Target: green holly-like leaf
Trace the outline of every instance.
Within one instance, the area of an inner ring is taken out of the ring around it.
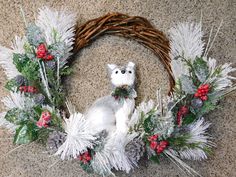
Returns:
[[[39,66],[37,62],[32,61],[28,61],[26,66],[24,67],[22,71],[22,75],[26,77],[27,79],[31,81],[35,81],[39,79]]]
[[[13,62],[19,72],[23,72],[22,71],[24,67],[27,63],[29,60],[29,58],[28,58],[23,54],[14,53],[13,56]]]
[[[23,110],[16,108],[12,108],[14,109],[9,110],[5,116],[5,119],[10,122],[17,125],[19,124],[23,121],[25,121],[29,119],[29,117],[28,113]]]
[[[207,64],[207,62],[202,59],[204,58],[196,58],[193,63],[193,66],[195,74],[200,82],[204,82],[207,79],[209,72]]]
[[[90,163],[84,164],[82,161],[80,164],[83,170],[88,173],[93,173],[94,170],[93,169]]]
[[[149,134],[153,131],[154,127],[154,125],[152,121],[151,120],[153,115],[149,115],[147,116],[149,117],[145,118],[143,126],[144,126],[144,128],[145,132]]]
[[[194,94],[197,88],[196,87],[193,83],[192,79],[188,76],[186,75],[182,75],[180,78],[181,87],[184,92],[188,94]]]
[[[34,123],[30,122],[22,122],[22,124],[17,128],[14,138],[14,143],[17,144],[26,144],[31,142],[37,139],[38,135],[37,129],[38,129],[36,125]]]
[[[21,54],[18,54],[14,53],[13,56],[13,62],[20,73],[24,76],[30,81],[34,82],[39,79],[39,66],[37,62],[30,59],[25,55]]]
[[[154,162],[159,164],[160,162],[160,156],[156,155],[154,155],[150,157],[150,161],[151,160]]]

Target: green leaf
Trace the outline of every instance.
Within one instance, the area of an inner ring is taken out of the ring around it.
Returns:
[[[156,155],[152,156],[151,156],[150,160],[152,160],[154,162],[159,164],[160,162],[160,157]]]
[[[13,56],[13,62],[19,72],[23,72],[22,71],[24,67],[27,63],[29,60],[24,54],[22,54],[14,53]]]
[[[190,94],[194,94],[197,88],[196,87],[193,83],[192,79],[188,76],[187,75],[183,75],[180,77],[180,81],[182,89],[185,93]]]
[[[209,100],[208,100],[204,102],[204,104],[200,110],[199,109],[198,116],[201,116],[210,112],[211,111],[215,110],[217,107],[217,105]]]
[[[67,66],[65,66],[62,70],[61,68],[60,75],[63,76],[67,76],[72,74],[73,70],[73,69]]]
[[[148,115],[148,117],[144,120],[144,124],[143,124],[145,132],[149,134],[153,131],[154,127],[152,120],[151,122],[152,115]]]
[[[9,110],[5,116],[5,119],[10,122],[17,125],[18,124],[19,124],[23,121],[25,121],[29,119],[29,117],[28,113],[23,110],[21,110],[17,108],[12,108],[14,109]]]
[[[16,79],[10,79],[12,80],[8,80],[5,86],[6,89],[10,91],[14,91],[14,89],[19,87],[19,86],[15,80]]]
[[[196,116],[193,114],[191,113],[189,114],[183,118],[183,120],[182,124],[185,125],[192,124],[190,123],[194,122],[195,119],[196,121]]]
[[[208,66],[206,61],[203,60],[203,58],[196,58],[194,61],[193,66],[195,74],[200,82],[204,82],[207,79],[209,72]]]
[[[15,65],[18,71],[29,80],[33,82],[34,82],[39,79],[39,66],[37,62],[32,60],[33,59],[29,59],[26,55],[22,54],[18,54],[14,53],[13,56],[13,62]]]
[[[37,139],[38,135],[37,131],[37,127],[34,123],[30,122],[25,122],[23,123],[22,123],[20,127],[17,128],[14,138],[14,143],[17,144],[26,144],[31,142]]]
[[[44,110],[40,107],[42,106],[36,106],[32,109],[34,109],[34,111],[38,116],[39,117],[40,117],[43,111]]]
[[[28,61],[24,67],[22,69],[22,75],[26,77],[29,80],[33,82],[34,82],[34,81],[39,79],[39,66],[37,62],[32,61]]]
[[[89,163],[85,164],[81,162],[80,164],[83,170],[88,173],[93,173],[94,170],[93,169],[91,164]]]

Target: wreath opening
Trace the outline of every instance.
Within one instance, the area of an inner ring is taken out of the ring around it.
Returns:
[[[106,34],[113,35],[121,36],[127,38],[135,40],[147,48],[153,51],[156,56],[160,59],[167,71],[169,75],[170,85],[170,90],[172,90],[174,86],[174,81],[173,74],[171,68],[170,62],[171,62],[169,54],[170,50],[169,41],[164,33],[154,28],[147,19],[137,16],[129,16],[124,14],[118,13],[109,13],[103,16],[89,21],[82,25],[77,24],[76,31],[76,38],[75,42],[74,53],[79,52],[79,50],[88,45],[94,40],[99,37]]]
[[[83,169],[88,172],[93,172],[103,176],[112,175],[114,170],[120,170],[128,173],[137,166],[142,157],[159,163],[162,158],[167,158],[188,173],[197,176],[201,176],[182,160],[203,160],[207,158],[215,144],[212,140],[212,136],[207,133],[210,124],[206,119],[206,115],[217,108],[218,101],[236,89],[232,81],[235,77],[229,74],[236,70],[227,63],[222,65],[217,65],[216,60],[207,56],[209,48],[204,48],[203,33],[201,29],[201,24],[193,23],[182,23],[170,29],[170,40],[163,33],[153,27],[144,17],[134,17],[118,13],[112,13],[89,21],[82,25],[78,25],[74,34],[75,15],[64,11],[56,11],[45,7],[40,9],[38,18],[35,23],[26,25],[26,35],[22,38],[16,37],[11,50],[0,45],[0,64],[4,67],[8,80],[5,88],[9,90],[10,95],[2,99],[8,110],[0,114],[0,125],[4,126],[14,132],[14,144],[26,144],[33,141],[42,142],[46,145],[49,152],[59,155],[62,160],[71,159],[77,159]],[[170,96],[163,96],[160,90],[157,91],[157,101],[144,101],[135,107],[136,92],[134,87],[135,75],[135,63],[129,62],[125,65],[108,64],[109,79],[114,87],[112,93],[95,101],[88,111],[81,113],[77,111],[70,101],[66,100],[66,96],[63,90],[62,78],[71,74],[71,69],[68,62],[72,50],[77,53],[92,41],[103,34],[111,34],[134,39],[153,51],[163,63],[169,74],[171,87]]]

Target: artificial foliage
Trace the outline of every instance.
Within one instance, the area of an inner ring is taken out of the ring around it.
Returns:
[[[164,64],[171,58],[167,64],[169,73],[174,79],[175,84],[168,96],[163,96],[161,90],[157,90],[157,100],[143,101],[133,110],[127,123],[128,129],[127,133],[111,133],[106,131],[94,132],[85,117],[86,115],[78,112],[72,104],[66,100],[66,94],[62,81],[62,77],[70,75],[72,70],[67,61],[71,55],[75,33],[74,34],[75,15],[64,11],[55,11],[45,7],[40,9],[38,18],[35,23],[27,24],[26,29],[26,35],[22,38],[16,37],[11,50],[0,45],[0,63],[5,70],[8,80],[5,87],[11,93],[2,100],[8,110],[0,114],[0,125],[7,127],[14,133],[14,144],[25,144],[35,141],[45,144],[50,153],[54,153],[64,160],[74,158],[86,172],[99,174],[104,176],[113,174],[113,170],[121,170],[128,173],[139,165],[139,161],[144,157],[160,164],[162,158],[168,158],[189,174],[201,176],[182,160],[205,160],[211,153],[215,144],[212,139],[215,135],[210,135],[208,130],[211,125],[207,119],[208,113],[218,108],[218,102],[236,88],[231,81],[236,78],[228,74],[236,70],[228,64],[217,65],[216,60],[208,56],[209,49],[203,40],[203,33],[201,29],[201,24],[189,23],[182,23],[170,29],[170,47],[171,51],[167,53],[161,53]],[[125,101],[134,98],[134,87],[123,86],[114,88],[111,94],[115,101]],[[78,27],[77,41],[81,41],[84,36],[82,32],[86,25]],[[136,22],[151,28],[150,23],[142,18],[135,17]],[[152,32],[161,36],[167,45],[168,43],[159,31]],[[122,20],[126,17],[119,14],[115,14]],[[81,43],[77,43],[76,48],[80,48]],[[132,25],[131,20],[124,24]],[[100,19],[95,19],[100,23]]]

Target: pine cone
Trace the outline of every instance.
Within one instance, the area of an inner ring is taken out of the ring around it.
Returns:
[[[51,153],[55,153],[61,145],[65,142],[66,138],[66,134],[62,132],[56,131],[54,131],[50,133],[47,141],[47,148],[50,152]]]
[[[25,85],[27,85],[27,80],[24,76],[20,75],[17,75],[14,79],[16,83],[20,86]]]
[[[34,98],[34,102],[37,104],[43,104],[45,100],[45,96],[42,94],[37,94]]]
[[[144,145],[145,147],[144,141],[143,143],[142,139],[138,138],[135,138],[127,144],[125,148],[125,149],[127,156],[132,162],[137,163],[144,154],[145,149]]]

